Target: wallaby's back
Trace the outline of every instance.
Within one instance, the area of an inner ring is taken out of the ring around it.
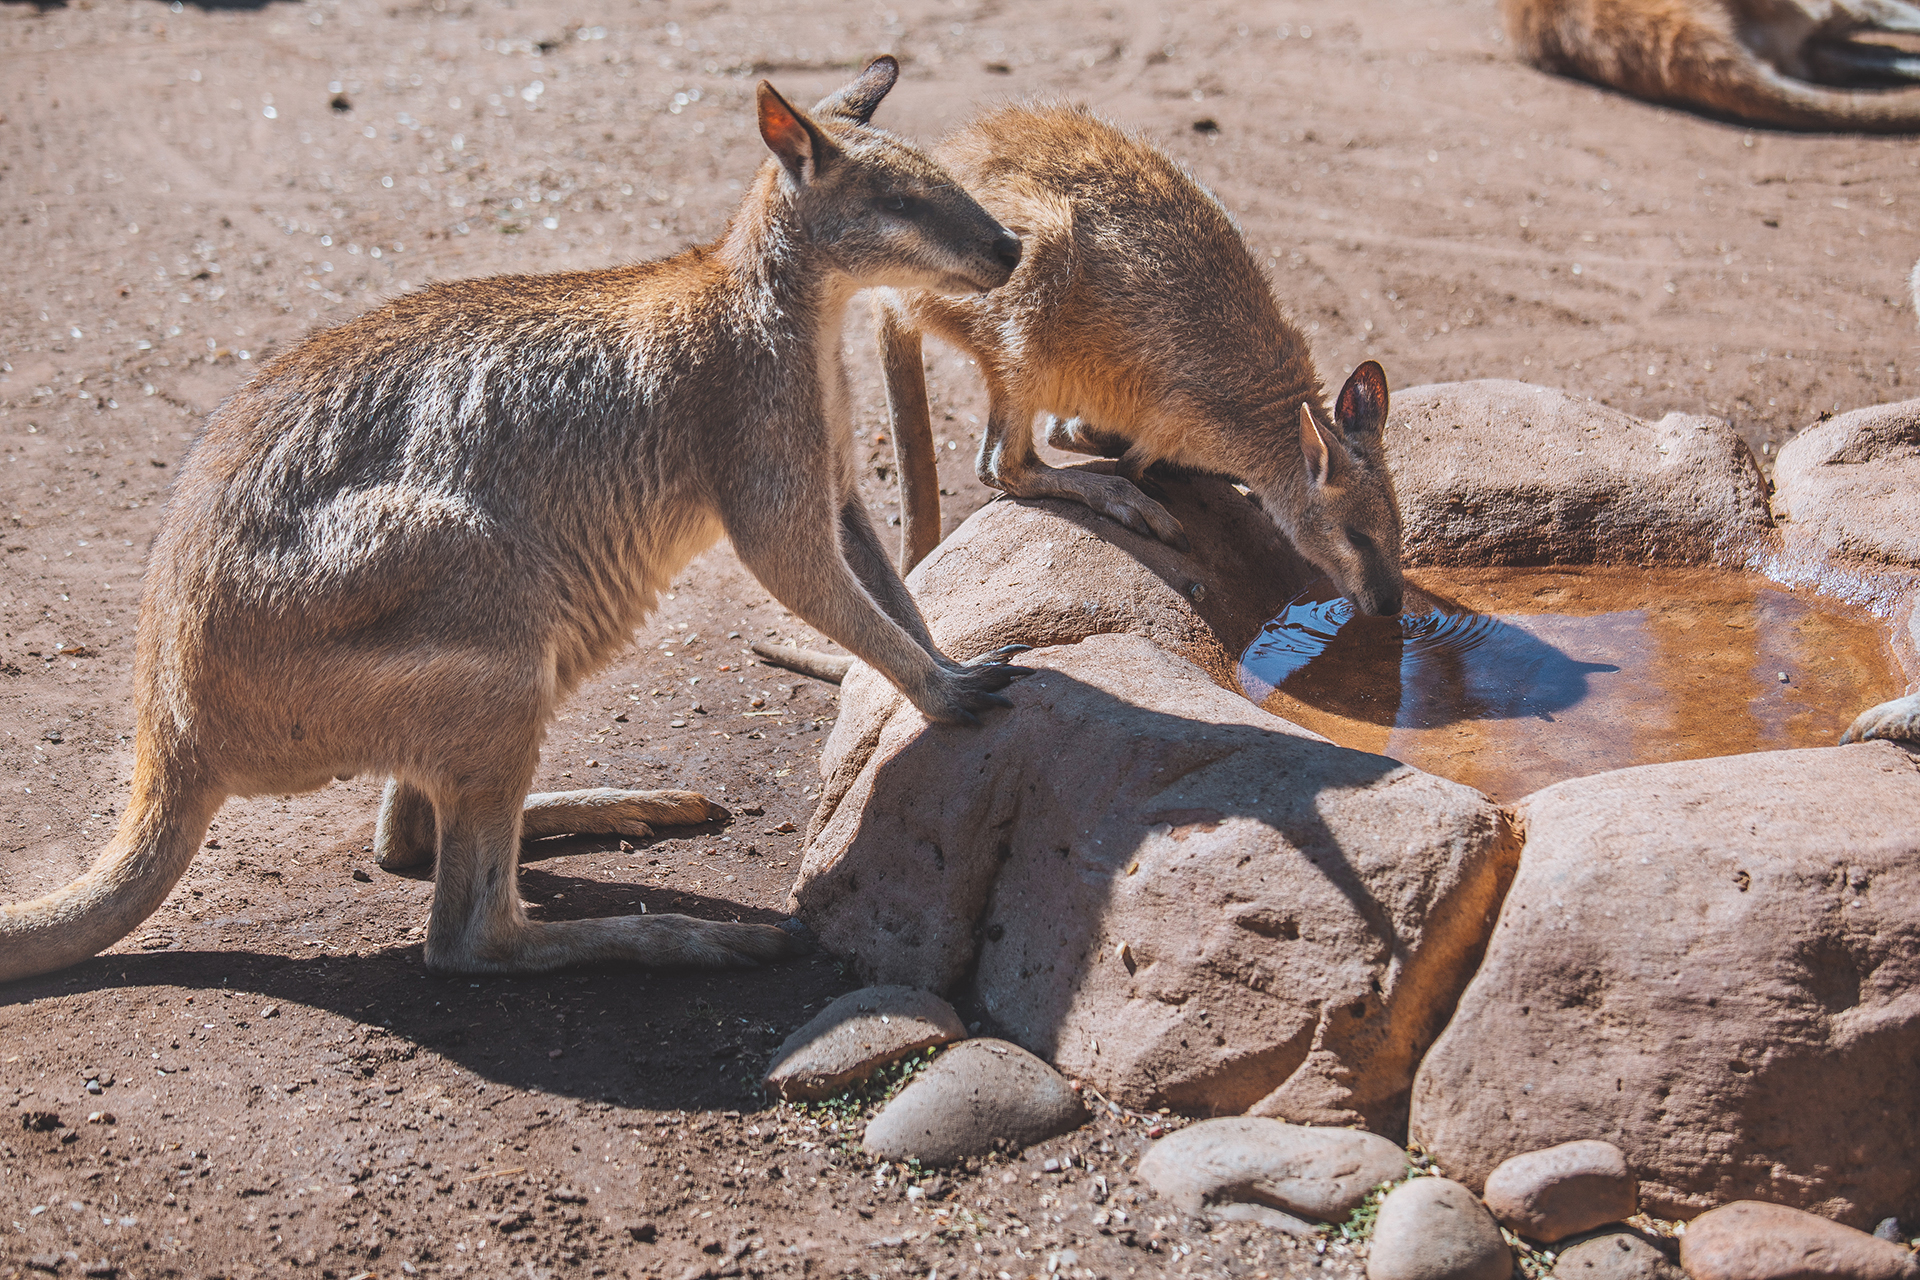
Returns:
[[[988,297],[940,301],[982,316],[1013,311],[1022,346],[1008,357],[1044,371],[1051,384],[1037,389],[1048,406],[1060,404],[1103,429],[1123,432],[1159,460],[1230,475],[1242,461],[1219,452],[1236,444],[1232,437],[1182,430],[1195,416],[1220,421],[1262,405],[1323,398],[1302,333],[1285,318],[1229,214],[1167,155],[1075,106],[1011,105],[989,112],[940,145],[936,155],[999,218],[1023,237],[1028,263],[1008,288]],[[1236,336],[1223,350],[1222,333]]]
[[[1860,32],[1915,29],[1901,14],[1920,14],[1909,4],[1849,5],[1845,3],[1806,4],[1799,0],[1501,0],[1506,26],[1518,54],[1542,69],[1610,86],[1642,99],[1692,108],[1719,116],[1798,129],[1900,133],[1920,131],[1920,90],[1833,87],[1806,79],[1818,71],[1838,85],[1887,85],[1913,80],[1916,68],[1894,51],[1853,44],[1847,37]]]

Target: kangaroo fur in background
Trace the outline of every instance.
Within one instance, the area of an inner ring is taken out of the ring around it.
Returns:
[[[1715,116],[1794,129],[1896,133],[1920,131],[1920,89],[1900,88],[1920,82],[1920,55],[1861,38],[1881,34],[1920,34],[1920,6],[1903,0],[1502,0],[1506,29],[1520,56],[1539,68],[1605,85],[1645,100],[1695,109]]]

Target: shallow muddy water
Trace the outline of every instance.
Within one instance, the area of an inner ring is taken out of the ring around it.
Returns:
[[[1379,753],[1478,788],[1497,801],[1511,801],[1554,782],[1631,765],[1834,743],[1859,711],[1902,689],[1882,623],[1846,604],[1786,590],[1758,576],[1709,571],[1585,568],[1418,572],[1409,576],[1408,612],[1398,619],[1361,618],[1324,583],[1297,598],[1243,653],[1238,674],[1243,692],[1267,710],[1343,744]]]

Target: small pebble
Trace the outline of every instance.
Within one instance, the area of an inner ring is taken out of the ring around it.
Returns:
[[[354,867],[351,872],[351,877],[355,882],[367,883],[371,883],[371,876],[367,871],[358,867]]]

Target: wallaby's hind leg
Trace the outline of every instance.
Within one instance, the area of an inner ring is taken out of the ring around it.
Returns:
[[[1818,83],[1844,88],[1891,87],[1920,81],[1920,55],[1886,46],[1848,42],[1814,44],[1807,47],[1804,54],[1809,70]]]
[[[902,503],[902,530],[898,566],[902,577],[933,550],[941,538],[939,488],[920,334],[910,327],[894,305],[877,295],[874,309]]]
[[[425,950],[427,966],[438,972],[518,974],[549,971],[576,964],[614,961],[659,966],[737,967],[770,960],[793,951],[794,939],[775,926],[703,921],[676,915],[618,917],[535,923],[527,918],[516,886],[525,776],[482,791],[476,789],[438,797],[439,847],[435,889]]]
[[[1108,433],[1078,417],[1063,419],[1050,415],[1045,428],[1045,439],[1050,446],[1061,450],[1109,458],[1119,458],[1129,449],[1129,442],[1120,436]]]
[[[999,387],[992,389],[989,422],[976,463],[981,482],[1013,495],[1028,498],[1064,498],[1078,502],[1143,536],[1155,538],[1186,552],[1190,545],[1179,523],[1160,505],[1126,478],[1052,467],[1038,459],[1032,436],[1033,409],[1023,404],[1013,406]]]
[[[638,839],[651,838],[655,826],[693,825],[727,818],[727,810],[692,791],[645,791],[597,788],[527,795],[523,805],[522,838],[527,840],[559,835],[618,835]],[[404,870],[433,862],[436,847],[436,820],[431,800],[417,788],[398,779],[389,779],[383,797],[374,843],[376,863],[386,870]]]

